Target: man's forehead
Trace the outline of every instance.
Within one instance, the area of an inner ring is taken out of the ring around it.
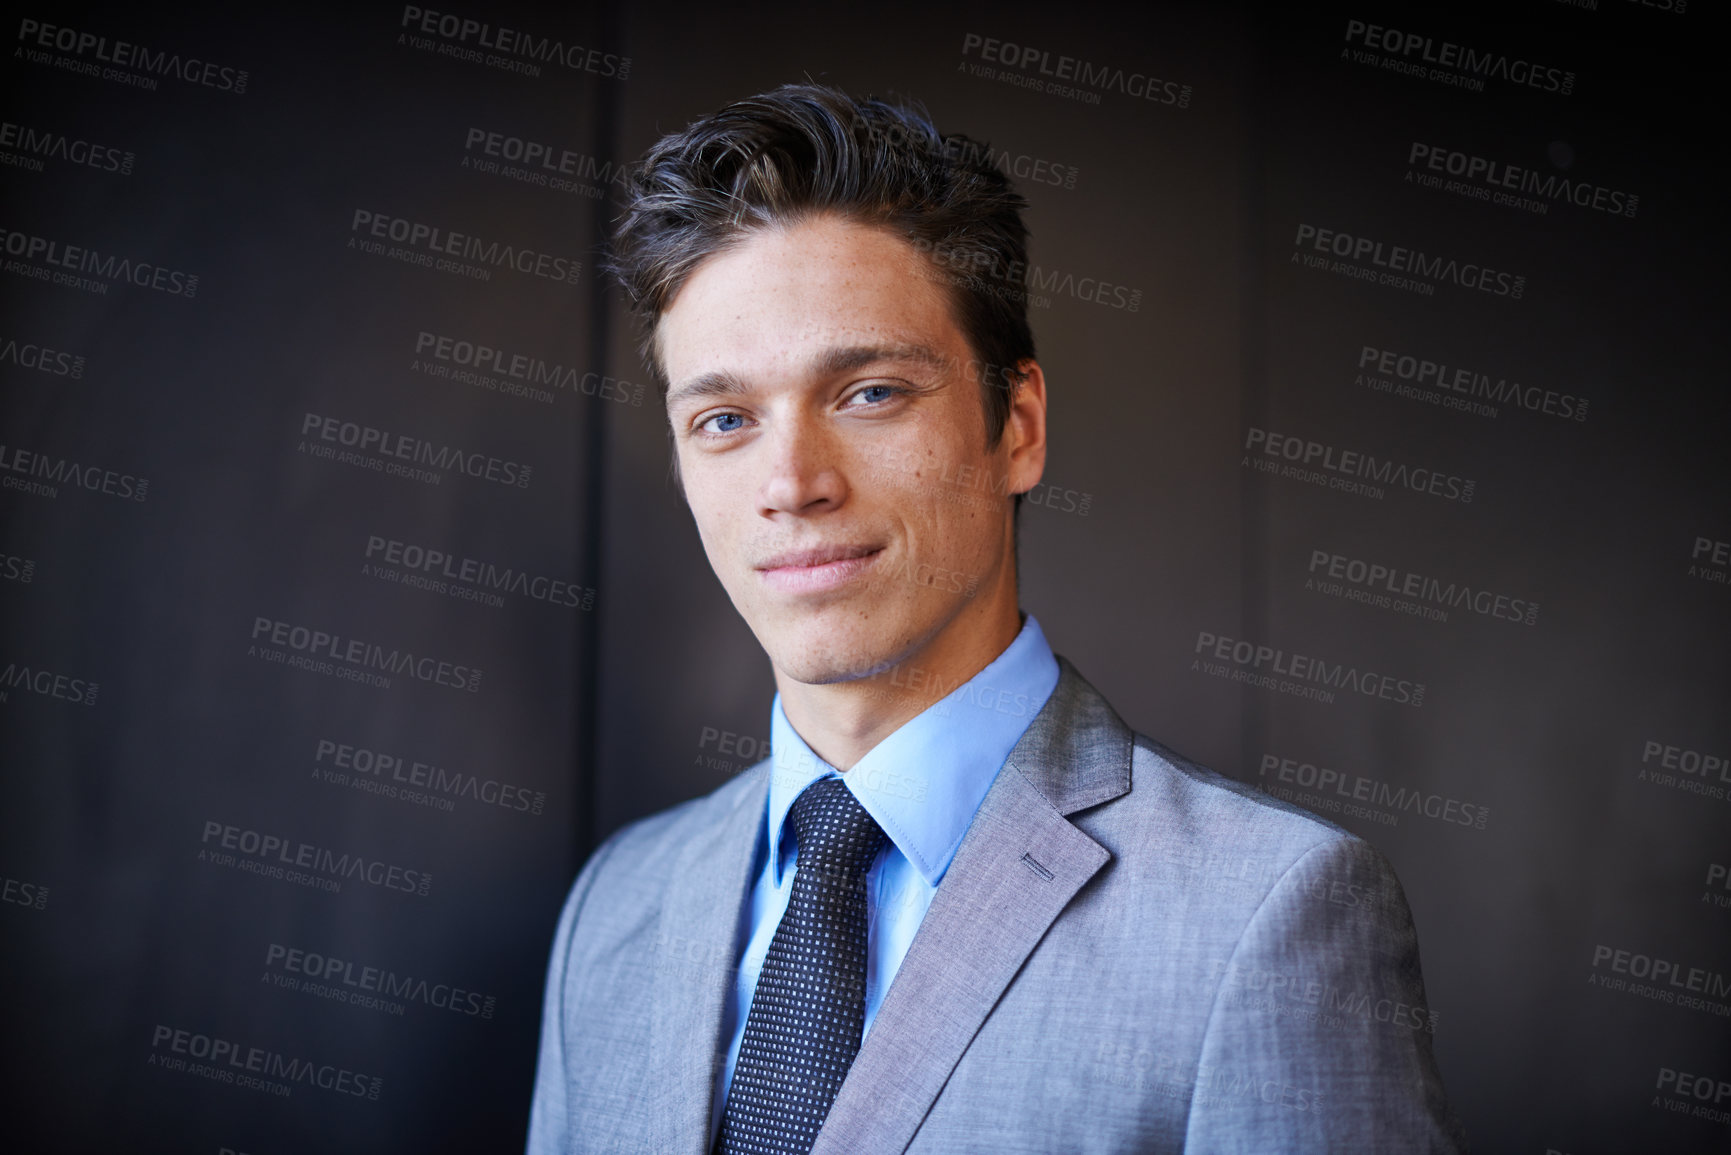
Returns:
[[[857,319],[860,325],[922,329],[933,310],[947,304],[947,296],[934,280],[931,264],[907,239],[888,227],[827,216],[802,222],[757,228],[697,262],[669,299],[656,324],[659,341],[669,332],[707,331],[714,336],[728,336],[771,319],[780,328],[790,324],[799,329],[827,328]],[[823,343],[835,343],[826,331]]]

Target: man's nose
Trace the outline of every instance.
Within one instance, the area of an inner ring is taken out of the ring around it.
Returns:
[[[802,417],[783,423],[761,441],[767,455],[766,471],[760,490],[760,507],[763,514],[784,513],[805,514],[839,506],[845,498],[848,489],[839,459],[839,448],[816,420]]]

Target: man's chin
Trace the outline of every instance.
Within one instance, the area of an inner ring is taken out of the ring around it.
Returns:
[[[837,631],[816,630],[775,640],[779,644],[765,646],[778,670],[785,676],[803,684],[814,685],[829,685],[873,677],[893,668],[905,655],[904,651],[879,638],[855,636]]]
[[[833,685],[870,678],[894,667],[894,659],[875,659],[869,656],[832,654],[820,656],[802,653],[796,658],[776,662],[776,667],[782,674],[796,682],[807,685]]]

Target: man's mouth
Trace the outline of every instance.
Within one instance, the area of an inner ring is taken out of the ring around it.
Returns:
[[[853,580],[870,568],[883,550],[882,545],[839,544],[781,552],[753,566],[771,588],[790,593],[817,592],[835,589]]]

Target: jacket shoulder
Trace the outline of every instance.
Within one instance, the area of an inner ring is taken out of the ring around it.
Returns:
[[[766,759],[742,771],[706,795],[690,799],[626,824],[608,837],[590,856],[590,862],[600,865],[612,875],[665,874],[674,854],[699,838],[711,836],[742,808],[754,800],[761,805],[767,786],[769,763]]]
[[[1238,836],[1258,841],[1290,842],[1306,849],[1323,842],[1336,841],[1362,842],[1356,835],[1299,806],[1274,797],[1252,785],[1236,780],[1188,759],[1153,738],[1139,733],[1133,736],[1132,794],[1141,792],[1144,804],[1156,804],[1166,811],[1166,819],[1203,827],[1225,827]]]
[[[1276,891],[1290,871],[1289,886],[1298,876],[1376,878],[1378,891],[1399,890],[1393,870],[1379,851],[1357,835],[1307,811],[1190,760],[1144,734],[1133,735],[1130,790],[1113,801],[1073,819],[1110,850],[1133,875],[1182,881],[1183,887],[1248,915]]]

